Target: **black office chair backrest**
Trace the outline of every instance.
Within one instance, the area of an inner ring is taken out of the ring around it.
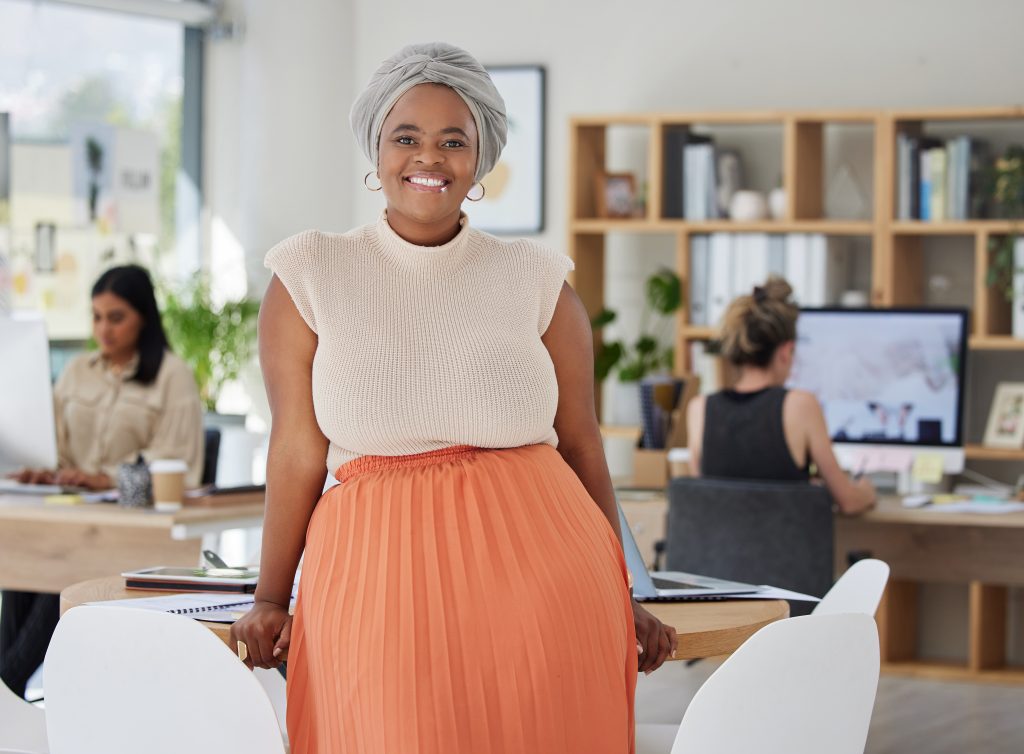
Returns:
[[[219,453],[219,447],[221,435],[220,429],[215,427],[206,427],[204,431],[205,444],[204,451],[204,463],[201,481],[202,485],[214,484],[216,480],[216,475]]]
[[[821,597],[832,587],[834,568],[833,519],[831,498],[825,488],[807,483],[767,482],[705,478],[674,478],[669,486],[669,512],[666,542],[666,566],[668,570],[682,571],[756,584],[767,584]],[[807,614],[813,609],[814,603],[791,602],[791,614]]]

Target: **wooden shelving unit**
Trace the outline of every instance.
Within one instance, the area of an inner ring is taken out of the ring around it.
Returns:
[[[871,241],[871,302],[877,306],[920,306],[926,303],[926,246],[938,238],[956,238],[972,261],[973,293],[969,347],[972,351],[1024,351],[1024,340],[1011,337],[1011,309],[1002,294],[987,287],[990,238],[1024,230],[1024,223],[995,220],[929,222],[896,220],[898,133],[919,134],[944,127],[971,134],[971,123],[981,128],[996,122],[1019,119],[1022,127],[1019,141],[1024,141],[1024,107],[897,111],[773,111],[692,113],[642,113],[582,116],[571,120],[569,200],[569,252],[576,266],[571,282],[592,317],[604,307],[606,237],[610,234],[660,234],[671,238],[675,249],[675,268],[683,284],[684,302],[689,301],[691,239],[694,235],[725,232],[800,233],[866,237]],[[781,167],[788,205],[783,219],[742,224],[726,220],[697,222],[665,217],[662,195],[666,132],[697,126],[770,126],[781,130]],[[1024,669],[1005,667],[1007,587],[970,580],[970,642],[965,663],[948,665],[916,659],[917,583],[893,580],[878,618],[887,670],[926,677],[1024,682]],[[825,128],[839,124],[856,124],[872,128],[871,163],[859,166],[871,176],[870,220],[839,220],[825,217]],[[598,174],[606,171],[609,131],[620,126],[646,129],[646,204],[643,218],[611,219],[597,217],[595,187]],[[689,372],[690,342],[714,339],[715,327],[691,325],[687,305],[677,315],[675,373]],[[968,460],[1024,462],[1024,450],[1003,450],[967,445]],[[605,437],[636,438],[638,428],[602,426]]]
[[[997,219],[935,222],[895,220],[896,144],[898,133],[920,134],[931,124],[1024,120],[1024,107],[917,111],[772,111],[681,113],[630,113],[578,117],[571,120],[569,253],[576,263],[573,284],[591,315],[603,308],[605,236],[612,233],[669,235],[675,239],[677,271],[688,294],[689,280],[690,240],[693,235],[723,232],[804,233],[871,237],[872,301],[875,305],[921,305],[924,301],[924,239],[931,237],[967,237],[973,239],[974,299],[970,348],[978,350],[1023,350],[1024,341],[1010,337],[1010,314],[1008,302],[986,285],[990,238],[1024,228],[1024,224]],[[785,219],[743,223],[724,220],[697,222],[664,217],[662,195],[665,135],[670,129],[753,125],[781,127],[783,183],[788,199]],[[831,124],[861,124],[873,128],[873,184],[872,217],[868,220],[837,220],[824,217],[824,129]],[[646,168],[647,200],[643,218],[613,219],[597,217],[594,180],[606,168],[608,130],[619,126],[642,127],[648,131]],[[687,342],[712,338],[713,328],[689,326],[686,306],[678,315],[676,372],[683,373],[689,368]]]

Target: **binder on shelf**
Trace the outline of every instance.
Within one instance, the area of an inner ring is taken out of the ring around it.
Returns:
[[[691,237],[690,262],[690,324],[701,326],[709,324],[708,315],[708,304],[710,249],[710,238],[704,234]]]
[[[664,135],[663,188],[663,196],[662,217],[667,218],[685,218],[684,191],[684,149],[689,137],[689,130],[684,127],[666,129]]]
[[[732,298],[733,271],[733,235],[726,233],[715,233],[710,235],[710,251],[708,305],[708,325],[716,326],[720,324],[722,318]]]

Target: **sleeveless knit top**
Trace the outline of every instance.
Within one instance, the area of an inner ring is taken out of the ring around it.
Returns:
[[[783,425],[783,402],[788,391],[782,387],[771,387],[748,393],[724,390],[706,398],[704,426],[700,463],[702,476],[724,478],[785,481],[809,481],[809,470],[796,465],[786,441]]]
[[[574,266],[568,257],[529,240],[502,240],[469,227],[464,215],[459,235],[441,247],[422,247],[406,242],[391,229],[384,212],[376,223],[341,234],[306,230],[277,244],[266,254],[265,263],[284,284],[305,322],[319,337],[312,369],[312,393],[317,422],[330,444],[326,463],[333,474],[342,464],[364,455],[410,455],[458,445],[503,449],[541,443],[558,445],[553,423],[559,395],[554,368],[541,337],[551,320],[566,273]]]

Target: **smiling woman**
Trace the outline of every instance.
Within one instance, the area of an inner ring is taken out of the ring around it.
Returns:
[[[382,65],[352,109],[352,128],[380,181],[388,206],[377,222],[340,235],[307,230],[271,248],[265,263],[275,272],[259,315],[261,361],[273,416],[260,581],[253,609],[231,629],[250,666],[273,667],[288,649],[288,730],[293,753],[361,751],[413,754],[619,754],[633,750],[633,697],[637,669],[653,671],[674,651],[675,633],[630,600],[614,498],[594,409],[592,337],[584,308],[564,279],[573,264],[565,255],[531,241],[499,239],[471,228],[461,203],[498,160],[508,130],[503,103],[485,69],[465,51],[440,43],[405,48]],[[305,551],[294,617],[287,611],[293,576]],[[326,469],[342,482],[321,496]]]

